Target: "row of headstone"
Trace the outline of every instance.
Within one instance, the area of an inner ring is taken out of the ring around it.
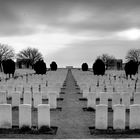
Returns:
[[[89,72],[81,72],[77,70],[73,70],[73,73],[75,78],[77,82],[80,87],[80,88],[83,93],[83,97],[85,97],[84,95],[84,91],[86,94],[86,91],[84,87],[84,86],[81,85],[85,84],[88,89],[88,91],[90,87],[92,92],[93,91],[99,90],[99,92],[101,92],[105,90],[108,92],[119,92],[121,93],[129,91],[129,92],[133,93],[135,89],[136,78],[135,80],[130,79],[126,80],[124,77],[120,77],[122,76],[122,72],[117,74],[115,74],[115,79],[114,77],[114,73],[118,71],[113,71],[112,77],[111,75],[110,77],[111,73],[107,73],[107,75],[105,76],[97,76],[89,74]],[[105,87],[106,89],[103,88]]]
[[[31,92],[25,92],[23,95],[23,104],[28,104],[32,105],[32,98],[33,100],[33,107],[35,107],[35,108],[40,104],[42,104],[42,94],[39,92],[35,92],[34,91],[33,96]],[[53,92],[52,92],[48,94],[48,103],[50,104],[50,108],[57,108],[57,94]],[[20,105],[21,103],[21,96],[20,92],[13,92],[12,95],[12,107],[15,107]],[[5,104],[7,103],[7,99],[6,92],[4,92],[0,91],[0,104]]]
[[[6,89],[0,89],[0,91],[6,92],[7,96],[8,97],[12,97],[12,93],[17,92],[21,93],[20,94],[20,97],[23,98],[23,94],[27,92],[29,92],[33,93],[33,94],[37,92],[41,92],[43,96],[43,99],[47,99],[48,97],[48,93],[53,92],[55,92],[55,94],[56,92],[58,99],[60,95],[59,94],[61,91],[61,87],[59,83],[55,84],[57,85],[50,86],[42,85],[40,87],[38,86],[40,85],[31,87],[31,85],[27,85],[23,86],[24,85],[19,85],[14,88],[13,86],[10,86]]]
[[[45,86],[47,91],[51,90],[50,89],[50,87],[52,87],[51,91],[52,93],[52,89],[55,89],[59,98],[59,93],[65,79],[66,78],[67,70],[61,70],[63,71],[51,72],[47,72],[47,75],[28,75],[19,77],[15,79],[11,79],[6,81],[0,82],[0,91],[6,91],[9,97],[13,96],[12,95],[12,92],[16,92],[15,91],[23,93],[27,91],[36,92],[41,91],[39,92],[44,92],[44,90],[45,89],[41,88]],[[49,85],[49,89],[47,89],[48,87]]]
[[[32,125],[32,120],[31,105],[27,104],[23,104],[19,105],[19,128],[26,126],[30,127],[31,129]],[[12,128],[12,108],[10,104],[0,104],[0,128]],[[48,104],[40,104],[37,106],[38,110],[38,128],[40,128],[42,126],[46,126],[50,127],[50,105]]]
[[[87,107],[90,107],[95,108],[96,104],[96,99],[99,98],[100,100],[99,104],[104,104],[108,106],[108,99],[111,99],[112,101],[112,106],[118,104],[122,104],[127,108],[125,109],[129,109],[130,105],[133,104],[140,104],[140,93],[135,93],[133,99],[134,99],[132,104],[131,99],[131,95],[127,93],[120,94],[116,93],[117,94],[111,94],[103,92],[97,95],[99,95],[98,97],[95,93],[91,93],[87,94]]]
[[[32,97],[33,99],[33,107],[35,108],[40,104],[42,104],[42,94],[39,92],[34,92],[33,97],[32,96],[31,92],[25,92],[23,98],[23,104],[28,104],[32,105]],[[54,92],[48,94],[49,97],[48,98],[48,103],[50,106],[50,108],[57,108],[57,97],[56,93],[52,93]],[[19,106],[20,102],[20,94],[15,92],[12,97],[13,97],[12,100],[12,106]]]
[[[120,105],[120,104],[118,105],[114,105],[113,108],[113,129],[119,129],[124,130],[126,127],[126,110],[124,105]],[[95,122],[95,128],[97,129],[101,129],[106,130],[108,127],[108,109],[107,105],[100,104],[102,105],[96,105]],[[129,129],[140,129],[140,118],[139,120],[140,112],[140,105],[134,104],[135,105],[131,105],[130,108],[129,126]]]

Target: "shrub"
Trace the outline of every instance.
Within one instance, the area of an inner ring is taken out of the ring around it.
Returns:
[[[34,65],[34,69],[37,75],[38,74],[46,74],[46,70],[47,70],[45,62],[42,60],[37,61]]]
[[[15,62],[11,59],[6,59],[8,60],[4,60],[2,61],[3,69],[3,70],[5,74],[9,74],[9,78],[11,73],[14,77],[15,69]]]
[[[48,132],[49,131],[53,130],[48,126],[44,126],[46,125],[42,126],[39,128],[39,133],[43,133],[43,134]]]
[[[53,61],[50,65],[51,71],[56,71],[57,69],[57,65],[55,61]]]
[[[20,128],[20,133],[24,133],[22,134],[26,133],[29,133],[31,130],[32,129],[28,126],[25,125]]]
[[[88,71],[88,64],[87,63],[83,63],[82,66],[82,71]]]
[[[138,63],[133,60],[128,61],[125,65],[124,69],[125,69],[126,76],[128,77],[129,74],[131,78],[132,75],[135,75],[138,71]]]
[[[100,59],[98,59],[94,62],[93,67],[93,71],[94,75],[104,75],[105,73],[105,66],[104,62]]]

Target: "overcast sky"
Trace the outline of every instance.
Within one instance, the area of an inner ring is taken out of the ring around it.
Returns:
[[[81,66],[82,62],[87,62],[91,68],[91,66],[98,55],[105,53],[112,55],[119,59],[120,58],[125,61],[125,57],[127,52],[130,48],[140,48],[140,0],[0,0],[0,43],[5,43],[13,47],[17,53],[21,50],[28,47],[28,46],[38,48],[43,55],[48,67],[52,60],[57,62],[59,66],[64,66],[68,65]]]

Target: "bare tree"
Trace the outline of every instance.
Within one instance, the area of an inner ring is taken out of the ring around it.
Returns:
[[[32,65],[32,68],[35,63],[36,62],[41,59],[43,59],[42,54],[37,50],[39,49],[28,47],[30,48],[25,49],[21,51],[17,54],[17,58],[18,62],[21,62],[27,66],[28,69],[30,65],[31,67]]]
[[[13,48],[5,44],[0,44],[0,70],[3,71],[2,68],[2,61],[5,60],[14,58],[14,54],[15,56],[14,51],[15,50],[11,49]]]
[[[140,62],[140,49],[130,49],[127,53],[126,57],[127,61],[133,60],[133,61],[137,62],[138,65]]]
[[[111,56],[107,54],[101,54],[103,55],[96,57],[99,59],[101,59],[105,64],[107,70],[109,63],[111,63],[112,60],[115,60],[115,57],[113,56]]]

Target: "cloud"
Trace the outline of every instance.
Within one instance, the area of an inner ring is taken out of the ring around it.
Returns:
[[[2,36],[24,35],[33,34],[42,30],[37,27],[41,25],[47,28],[50,28],[57,31],[59,30],[68,32],[73,33],[85,33],[83,32],[103,34],[115,32],[135,27],[140,28],[140,21],[139,17],[140,9],[139,10],[140,5],[140,1],[138,0],[81,0],[38,0],[5,0],[0,2],[0,18],[2,22],[0,24],[0,31],[1,31],[0,35]],[[47,31],[44,27],[44,31],[48,32]]]

